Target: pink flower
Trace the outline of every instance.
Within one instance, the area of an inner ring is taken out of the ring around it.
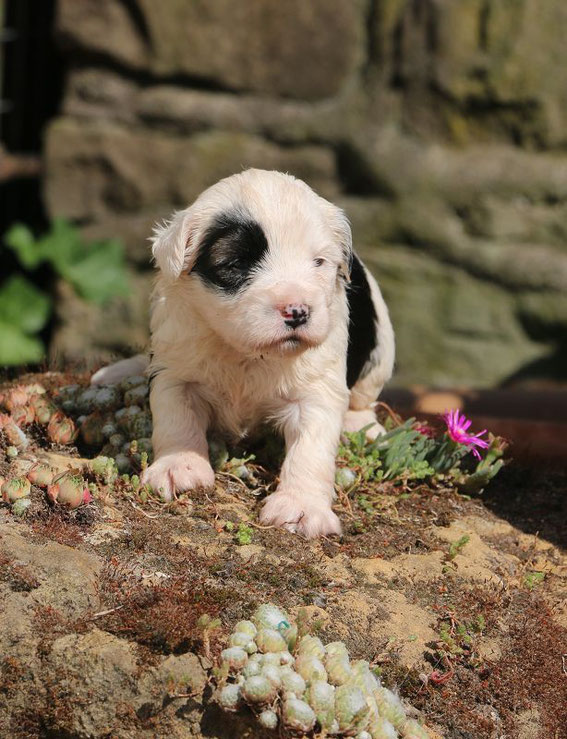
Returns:
[[[487,441],[480,438],[486,431],[486,429],[475,435],[469,434],[468,430],[472,422],[468,419],[458,410],[448,411],[442,415],[447,425],[448,434],[453,441],[457,443],[468,447],[479,460],[481,457],[476,447],[486,449],[490,446]]]

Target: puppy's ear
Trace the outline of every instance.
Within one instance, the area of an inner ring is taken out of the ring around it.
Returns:
[[[185,271],[189,270],[195,260],[197,248],[196,236],[197,224],[192,208],[174,213],[171,219],[155,226],[152,239],[152,251],[155,262],[163,274],[172,280],[177,278]]]
[[[326,200],[325,201],[327,220],[336,239],[341,249],[342,257],[339,267],[339,274],[349,283],[353,258],[352,235],[349,221],[344,211]]]

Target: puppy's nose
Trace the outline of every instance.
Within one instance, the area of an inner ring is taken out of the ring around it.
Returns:
[[[280,312],[284,320],[285,325],[294,329],[304,324],[308,321],[310,313],[309,305],[301,304],[288,304],[280,308]]]

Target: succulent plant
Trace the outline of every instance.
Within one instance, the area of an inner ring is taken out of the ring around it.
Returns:
[[[5,503],[13,503],[19,499],[30,496],[31,488],[29,480],[25,477],[16,477],[4,481],[1,487],[2,498]]]
[[[226,649],[221,652],[221,660],[229,665],[230,670],[239,670],[246,665],[248,659],[248,655],[245,650],[240,647],[233,646]]]
[[[151,415],[149,411],[142,411],[130,418],[127,425],[127,429],[132,439],[146,438],[151,437],[153,425]],[[129,406],[133,408],[137,406]]]
[[[117,454],[114,458],[115,463],[119,473],[127,473],[131,471],[131,461],[129,457],[123,454]]]
[[[15,408],[25,405],[29,400],[30,395],[23,386],[19,385],[20,386],[15,386],[4,393],[3,404],[8,411],[13,412]]]
[[[408,719],[404,724],[401,729],[401,733],[404,739],[429,739],[429,734],[425,728],[417,721],[413,719]]]
[[[296,645],[298,637],[298,629],[297,625],[293,624],[289,624],[287,625],[282,622],[278,627],[279,632],[280,632],[286,641],[288,650],[293,651]]]
[[[278,725],[279,720],[277,714],[273,710],[267,709],[259,713],[258,720],[261,726],[267,729],[272,730],[276,729]]]
[[[19,449],[23,449],[27,447],[29,442],[26,435],[14,422],[11,417],[5,414],[0,414],[0,428],[9,444],[15,446]]]
[[[21,426],[29,425],[34,422],[35,418],[35,413],[33,408],[31,404],[27,404],[14,408],[11,414],[12,419],[16,425]]]
[[[263,604],[254,612],[251,621],[239,621],[229,639],[231,646],[221,652],[221,668],[215,671],[221,686],[217,692],[219,705],[231,712],[246,704],[251,706],[261,725],[269,730],[279,727],[282,736],[305,734],[314,730],[324,736],[357,737],[361,739],[413,739],[426,739],[427,730],[416,721],[406,719],[405,709],[397,696],[383,687],[365,659],[351,662],[344,642],[333,642],[325,646],[318,637],[304,633],[297,641],[295,656],[285,649],[246,654],[246,646],[251,641],[264,648],[274,646],[277,639],[297,626],[290,621],[286,613],[273,604]],[[331,684],[331,675],[336,679],[335,685]]]
[[[73,421],[63,413],[61,411],[57,411],[52,415],[47,428],[47,433],[50,440],[56,443],[64,445],[69,444],[74,440],[77,434],[77,430]]]
[[[287,650],[287,645],[284,639],[277,630],[268,628],[260,628],[257,633],[255,639],[257,646],[261,652],[281,652]]]
[[[31,483],[40,487],[45,487],[51,483],[56,473],[54,469],[45,463],[37,462],[27,471],[27,478]]]
[[[118,471],[114,461],[111,457],[99,456],[89,461],[89,466],[91,470],[97,477],[101,478],[104,482],[109,483],[116,479]]]
[[[128,390],[124,393],[124,402],[125,406],[138,405],[143,405],[148,397],[149,393],[149,386],[146,384],[140,384]]]
[[[249,635],[249,638],[253,638],[256,636],[257,630],[256,626],[250,620],[244,620],[237,623],[234,628],[234,633],[245,633]]]
[[[24,385],[22,389],[27,393],[30,398],[37,395],[43,395],[47,392],[45,387],[39,383],[31,383]]]
[[[56,478],[47,488],[47,497],[54,503],[66,506],[73,509],[78,507],[89,498],[90,493],[86,484],[82,476],[66,472]]]
[[[275,698],[277,693],[277,689],[267,677],[262,674],[251,676],[246,679],[242,687],[242,694],[246,701],[253,704],[262,705],[270,704]]]
[[[368,662],[364,660],[358,660],[350,664],[351,676],[349,682],[358,686],[364,692],[371,694],[381,687],[381,683],[371,670]]]
[[[213,468],[218,472],[228,460],[229,456],[228,450],[226,444],[222,439],[212,438],[208,441],[210,462]]]
[[[294,663],[295,663],[295,659],[291,653],[287,651],[279,652],[280,664],[283,666],[288,666],[293,667]]]
[[[219,692],[218,700],[223,709],[230,711],[236,711],[242,702],[241,689],[239,685],[233,684],[224,685]]]
[[[282,686],[281,668],[278,666],[267,664],[262,666],[260,674],[265,677],[278,689]]]
[[[349,663],[348,656],[344,657],[340,656],[331,656],[327,654],[324,662],[328,675],[328,679],[330,683],[337,686],[342,685],[351,679],[352,675],[352,671]]]
[[[307,655],[316,656],[319,660],[323,660],[326,652],[323,643],[318,637],[307,634],[300,641],[297,651],[298,656]]]
[[[282,711],[282,720],[285,726],[293,731],[309,732],[314,727],[316,720],[316,716],[310,705],[301,699],[291,697],[284,701]]]
[[[377,712],[375,714],[370,716],[369,723],[367,728],[371,735],[372,739],[398,739],[399,734],[391,723]]]
[[[361,689],[350,683],[336,687],[335,696],[335,715],[339,723],[339,730],[345,732],[361,731],[366,728],[368,721],[369,707],[365,695]]]
[[[357,480],[357,476],[355,472],[351,469],[347,467],[343,467],[337,469],[335,476],[335,482],[342,490],[347,489],[351,487],[355,484]]]
[[[124,393],[135,387],[148,384],[148,378],[142,375],[134,375],[125,378],[119,383],[118,388]]]
[[[244,633],[236,631],[230,636],[229,641],[229,646],[236,646],[241,647],[244,649],[250,640],[251,638],[249,634]]]
[[[114,386],[105,386],[97,388],[94,398],[94,409],[101,411],[110,411],[115,409],[121,404],[121,396],[119,390]]]
[[[373,694],[375,698],[381,715],[389,721],[399,731],[406,721],[406,715],[405,710],[399,698],[390,690],[384,687],[382,687]]]
[[[267,603],[258,607],[251,619],[258,629],[263,628],[273,629],[277,630],[291,626],[289,617],[284,611],[273,604]]]
[[[86,417],[80,428],[80,434],[83,440],[88,446],[99,447],[104,443],[105,437],[103,430],[107,423],[107,418],[100,411],[96,411]]]
[[[247,664],[245,666],[242,671],[242,675],[246,678],[246,677],[250,677],[254,675],[259,675],[261,671],[261,666],[259,662],[249,659]]]
[[[305,695],[306,699],[314,711],[320,726],[325,730],[329,730],[335,718],[335,688],[325,681],[313,680],[310,684]]]
[[[34,412],[35,420],[42,425],[47,425],[53,415],[57,410],[54,404],[49,401],[44,395],[33,395],[30,400],[30,406]]]
[[[96,386],[91,386],[78,393],[74,398],[76,410],[80,413],[88,414],[97,409],[96,402],[97,394],[100,389]]]
[[[308,683],[314,680],[327,680],[327,673],[323,664],[318,658],[310,655],[301,655],[297,657],[295,664],[295,669],[304,679]]]
[[[282,666],[280,673],[282,681],[282,685],[284,690],[289,693],[293,693],[299,697],[303,697],[306,689],[306,683],[303,677],[296,672],[290,666]]]
[[[12,514],[20,517],[24,517],[27,513],[31,505],[31,500],[28,496],[17,500],[12,504],[11,509]]]

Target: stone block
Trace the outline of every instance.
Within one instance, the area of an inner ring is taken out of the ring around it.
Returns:
[[[103,56],[118,63],[157,77],[185,76],[213,87],[235,90],[268,91],[273,94],[297,98],[316,99],[334,95],[346,84],[361,63],[364,53],[364,2],[357,0],[341,3],[329,3],[324,0],[274,2],[269,0],[167,0],[157,3],[153,0],[137,0],[127,3],[110,0],[60,0],[58,17],[58,32],[67,46]]]
[[[337,194],[334,153],[323,146],[309,145],[294,147],[282,147],[253,135],[222,131],[201,132],[190,137],[175,136],[146,129],[129,130],[116,124],[77,121],[71,118],[61,118],[52,124],[47,135],[45,195],[50,215],[88,222],[103,220],[108,213],[133,213],[146,209],[164,209],[168,212],[177,206],[185,207],[206,188],[222,178],[248,167],[283,170],[304,179],[322,194],[331,197]]]

